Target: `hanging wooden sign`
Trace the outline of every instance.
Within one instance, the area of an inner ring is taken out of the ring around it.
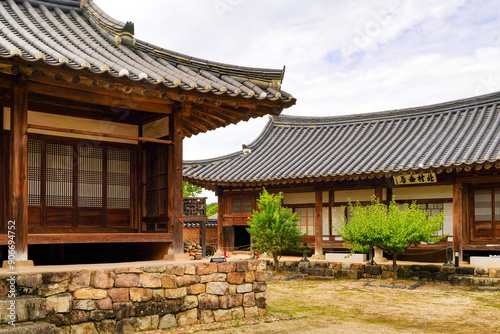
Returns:
[[[422,174],[401,175],[393,176],[393,177],[395,185],[408,185],[417,184],[436,183],[437,181],[436,174],[434,173],[424,173]]]

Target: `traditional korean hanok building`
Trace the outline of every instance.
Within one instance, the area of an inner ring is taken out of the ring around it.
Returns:
[[[417,247],[427,253],[446,248],[446,243],[452,243],[455,250],[467,253],[499,254],[500,248],[500,119],[500,92],[482,96],[422,107],[383,112],[331,117],[298,117],[286,116],[272,117],[259,137],[243,151],[208,160],[184,162],[184,177],[191,182],[216,192],[219,199],[219,220],[218,241],[220,246],[227,249],[237,246],[238,238],[243,232],[262,188],[284,193],[283,204],[293,209],[300,218],[300,229],[309,235],[305,240],[314,244],[316,254],[321,255],[325,250],[342,248],[342,241],[332,227],[340,224],[340,216],[348,214],[340,208],[350,200],[368,204],[373,195],[386,202],[394,196],[397,202],[416,202],[431,214],[445,211],[445,222],[440,235],[449,235],[441,243]]]
[[[249,68],[213,62],[176,53],[135,38],[133,23],[119,21],[107,15],[91,0],[0,0],[0,88],[1,106],[0,175],[0,246],[14,240],[18,261],[45,256],[48,262],[57,263],[65,247],[50,248],[49,245],[94,244],[96,248],[88,247],[79,249],[85,255],[101,258],[114,251],[122,255],[122,261],[133,251],[144,259],[182,252],[182,138],[268,114],[276,115],[295,102],[292,96],[280,90],[284,70]],[[28,258],[28,245],[40,245]],[[7,258],[7,246],[2,246],[2,260]],[[97,245],[104,245],[96,253]],[[155,249],[155,255],[146,252]]]

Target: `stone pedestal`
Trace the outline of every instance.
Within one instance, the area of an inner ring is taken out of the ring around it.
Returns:
[[[383,262],[387,262],[387,257],[386,259],[383,255],[383,250],[379,249],[376,246],[374,249],[374,259],[373,259],[376,263]]]

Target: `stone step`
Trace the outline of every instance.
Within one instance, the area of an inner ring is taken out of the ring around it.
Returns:
[[[453,275],[455,276],[451,276],[450,282],[452,285],[463,286],[485,286],[496,287],[500,286],[500,278],[481,277],[469,276],[459,276]]]
[[[15,326],[5,325],[0,325],[0,334],[53,334],[57,333],[56,326],[54,325],[42,322],[32,323],[27,322],[25,323],[16,323]]]
[[[15,313],[15,321],[18,323],[29,321],[34,321],[41,320],[46,317],[45,299],[37,296],[27,295],[23,295],[21,296],[16,296],[15,301],[15,311],[12,306],[12,299],[5,297],[0,297],[0,324],[6,324],[14,319],[11,319],[11,314]]]

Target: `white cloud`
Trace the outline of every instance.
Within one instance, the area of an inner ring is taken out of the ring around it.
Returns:
[[[287,65],[283,88],[298,98],[297,105],[284,111],[288,114],[325,116],[403,108],[442,102],[500,90],[500,7],[495,0],[395,0],[391,1],[379,0],[336,1],[320,0],[255,0],[251,1],[237,0],[151,0],[139,2],[132,0],[97,0],[98,5],[110,15],[123,21],[135,21],[137,37],[177,52],[216,61],[254,67],[278,68]],[[263,118],[203,134],[185,141],[185,158],[190,159],[209,158],[240,150],[243,143],[248,144],[258,136],[267,121]]]

